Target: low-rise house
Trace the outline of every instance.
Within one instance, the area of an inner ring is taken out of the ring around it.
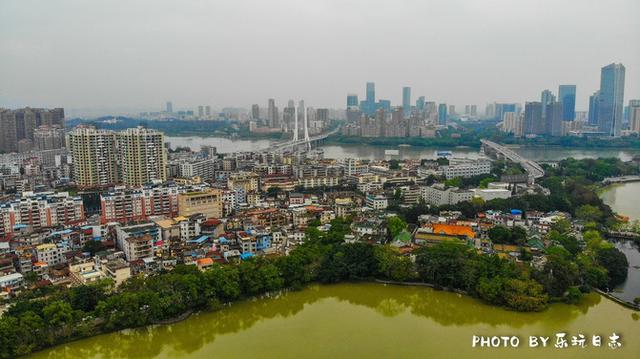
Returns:
[[[13,273],[9,274],[0,276],[0,289],[4,290],[8,290],[12,291],[18,288],[23,284],[24,280],[24,276],[20,273]]]
[[[499,257],[507,259],[516,260],[520,259],[521,251],[524,250],[528,252],[532,252],[529,248],[522,246],[511,244],[497,244],[493,243],[493,250]]]
[[[201,258],[197,259],[195,263],[198,269],[200,269],[202,271],[203,271],[213,266],[214,265],[214,261],[212,258],[206,257],[205,258]]]
[[[85,285],[94,282],[98,281],[107,277],[99,268],[94,259],[90,259],[83,261],[69,264],[69,271],[72,284],[77,285]]]
[[[66,258],[64,255],[65,252],[63,248],[53,243],[47,243],[36,246],[36,253],[38,261],[47,263],[50,267],[61,263],[66,263]]]
[[[467,226],[439,223],[435,223],[417,229],[414,235],[414,243],[422,245],[433,245],[445,242],[456,243],[470,245],[475,245],[474,241],[476,234],[471,227]]]
[[[108,261],[102,265],[103,271],[109,279],[112,279],[115,283],[117,287],[131,276],[131,268],[127,262],[120,258],[116,258]]]
[[[477,188],[472,190],[475,196],[482,198],[483,200],[488,201],[495,199],[507,199],[511,197],[511,191],[507,189],[499,189],[481,188]]]
[[[447,179],[451,179],[457,177],[467,178],[479,175],[491,173],[491,162],[486,159],[475,160],[452,158],[449,161],[449,165],[445,166],[441,166],[441,169]]]
[[[450,205],[456,204],[460,202],[469,201],[473,198],[473,192],[455,187],[450,187],[440,183],[436,183],[431,186],[421,187],[421,195],[425,203],[437,206]]]
[[[160,229],[155,223],[150,222],[126,226],[115,226],[116,234],[117,246],[124,252],[126,260],[131,261],[154,256],[157,252],[168,249],[168,244],[162,241]]]
[[[384,195],[380,194],[368,194],[366,197],[366,203],[367,207],[368,207],[375,210],[383,210],[387,208],[388,206],[388,200]]]

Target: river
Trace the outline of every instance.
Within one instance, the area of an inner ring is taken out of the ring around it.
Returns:
[[[632,220],[640,220],[640,206],[638,202],[640,199],[640,182],[631,182],[629,183],[619,184],[613,185],[601,193],[602,200],[612,208],[617,213],[627,216]],[[624,284],[615,290],[614,295],[632,303],[635,297],[640,297],[640,253],[637,246],[631,241],[618,241],[615,246],[622,251],[626,256],[629,263],[628,274],[627,279]]]
[[[66,344],[34,354],[32,358],[314,358],[492,358],[516,355],[520,358],[636,358],[640,350],[640,323],[638,314],[594,293],[588,295],[580,305],[554,304],[541,313],[519,313],[487,305],[469,297],[422,287],[409,287],[367,283],[363,284],[313,285],[301,291],[287,293],[276,298],[241,302],[217,312],[200,313],[176,324],[155,326],[102,335]],[[558,332],[605,336],[603,347],[571,348],[528,348],[528,335],[553,336]],[[519,348],[472,348],[472,335],[514,335],[520,338]],[[616,350],[608,349],[608,338],[613,332],[620,335],[623,346]]]
[[[395,158],[412,159],[435,158],[435,151],[444,148],[393,146],[378,146],[347,144],[327,144],[321,146],[325,157],[338,159],[349,158],[357,158],[374,160]],[[578,158],[616,157],[626,161],[631,160],[634,155],[640,155],[640,149],[611,149],[544,147],[511,147],[526,158],[538,161],[547,160],[559,160],[569,157]],[[253,140],[241,139],[233,139],[217,137],[198,137],[194,136],[182,137],[169,137],[165,140],[170,143],[172,148],[179,146],[186,146],[198,151],[202,145],[216,146],[219,153],[226,153],[240,151],[256,151],[269,147],[273,140],[265,139]],[[462,157],[477,158],[479,154],[476,148],[453,148],[446,150],[451,150],[455,156]],[[399,155],[395,156],[385,155],[385,149],[399,150]]]

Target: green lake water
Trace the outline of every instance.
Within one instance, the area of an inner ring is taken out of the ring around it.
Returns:
[[[219,311],[195,314],[186,320],[172,325],[161,325],[97,336],[63,345],[33,354],[32,358],[475,358],[519,357],[523,358],[638,358],[640,354],[640,322],[638,314],[596,294],[589,294],[579,306],[554,304],[542,313],[519,313],[487,305],[469,297],[422,287],[410,287],[366,283],[362,284],[314,285],[300,291],[284,294],[274,298],[241,302]],[[545,348],[528,348],[528,336],[533,335],[554,337],[557,332],[603,336],[603,347],[557,349],[552,344]],[[472,335],[514,335],[520,337],[520,346],[516,348],[472,348]],[[621,336],[622,348],[609,350],[607,337],[614,332]]]
[[[631,221],[640,219],[640,182],[631,182],[627,183],[612,185],[600,194],[603,201],[611,207],[615,212],[629,217]],[[632,303],[636,297],[640,297],[640,252],[637,245],[630,241],[619,241],[615,243],[616,247],[624,253],[629,263],[627,278],[625,282],[614,291],[613,295]]]

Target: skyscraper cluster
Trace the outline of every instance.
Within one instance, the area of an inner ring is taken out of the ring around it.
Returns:
[[[139,186],[156,181],[166,181],[166,175],[167,157],[164,145],[164,134],[155,130],[140,128],[132,128],[119,132],[104,130],[99,130],[92,127],[79,126],[69,133],[67,139],[67,145],[73,160],[73,175],[77,186],[82,188],[105,187],[117,184],[123,184],[131,186]]]
[[[41,127],[50,129],[55,128],[62,129],[64,126],[64,109],[60,108],[49,109],[33,108],[23,108],[15,110],[0,109],[0,150],[6,152],[25,152],[34,148],[34,136]],[[60,143],[53,140],[50,145],[59,144]]]
[[[359,102],[357,94],[347,94],[347,102],[346,117],[349,124],[343,128],[343,134],[350,136],[381,137],[411,137],[415,136],[430,137],[434,135],[436,126],[446,126],[449,117],[455,113],[455,106],[449,106],[445,103],[438,104],[432,101],[426,101],[425,96],[419,96],[412,107],[411,101],[411,87],[406,86],[402,88],[402,106],[393,107],[391,101],[383,99],[376,100],[375,86],[374,82],[366,82],[366,98]],[[467,115],[471,115],[471,105],[467,105]],[[473,113],[476,114],[476,108],[473,104]]]
[[[509,119],[515,122],[515,126],[511,126],[510,123],[503,122],[503,127],[506,131],[511,132],[518,136],[547,135],[552,136],[563,136],[569,127],[566,122],[575,121],[575,101],[576,85],[559,85],[558,96],[548,89],[541,91],[540,102],[532,101],[525,103],[524,116],[517,116]],[[522,121],[522,126],[517,122]]]
[[[589,110],[584,122],[576,120],[576,85],[559,85],[557,97],[551,90],[542,90],[540,101],[526,102],[523,116],[497,117],[503,120],[503,130],[513,133],[518,136],[532,136],[536,135],[561,136],[580,129],[582,133],[590,131],[596,134],[606,136],[620,136],[623,128],[624,111],[623,107],[624,93],[625,67],[621,64],[614,63],[601,68],[600,88],[589,97]],[[636,118],[635,102],[630,101],[627,110],[630,131],[640,131],[640,121],[633,122]],[[637,130],[633,128],[637,122]]]
[[[261,132],[270,133],[289,132],[293,134],[293,138],[300,138],[305,135],[298,132],[302,131],[306,131],[311,135],[320,133],[329,126],[330,116],[330,111],[326,108],[320,108],[316,109],[306,106],[303,100],[299,101],[296,108],[294,100],[289,100],[286,107],[280,112],[276,104],[275,99],[269,99],[266,111],[264,113],[258,104],[251,105],[250,124],[250,128],[252,132]],[[348,100],[358,104],[357,95],[349,95],[355,97]]]

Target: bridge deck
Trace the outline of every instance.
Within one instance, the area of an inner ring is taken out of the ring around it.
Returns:
[[[527,159],[508,148],[492,141],[484,139],[482,139],[481,142],[483,146],[486,146],[499,153],[511,161],[521,164],[527,173],[534,178],[540,178],[544,176],[544,171],[540,165],[534,161]]]

